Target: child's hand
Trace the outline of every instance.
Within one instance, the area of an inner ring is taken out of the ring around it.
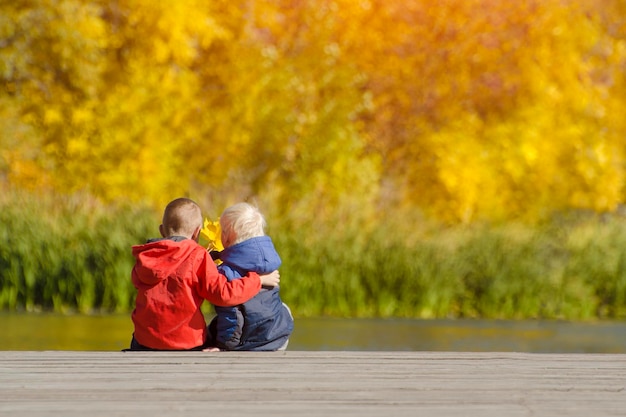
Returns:
[[[217,347],[209,347],[202,350],[204,352],[218,352],[221,350]]]
[[[262,287],[263,286],[275,287],[279,285],[280,279],[280,275],[278,270],[276,270],[266,275],[260,275]]]

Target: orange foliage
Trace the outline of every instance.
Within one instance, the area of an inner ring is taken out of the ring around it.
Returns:
[[[614,63],[607,62],[600,49],[621,42],[606,35],[605,27],[593,19],[593,9],[581,9],[577,2],[547,1],[502,2],[497,0],[443,1],[367,1],[344,16],[347,23],[351,18],[367,23],[368,30],[345,32],[350,55],[368,77],[366,87],[373,95],[374,110],[366,121],[371,148],[384,156],[385,170],[402,191],[404,203],[418,206],[440,217],[467,222],[476,218],[536,217],[551,211],[570,207],[589,208],[602,211],[615,209],[623,198],[624,173],[621,164],[624,143],[618,137],[624,129],[607,118],[610,97],[617,97],[596,74],[619,74],[618,62],[624,63],[623,52]]]
[[[626,93],[626,1],[529,0],[509,3],[499,0],[322,0],[315,2],[276,0],[155,2],[150,0],[18,0],[0,4],[0,173],[6,182],[26,188],[50,187],[61,192],[87,191],[105,200],[132,199],[161,204],[178,195],[208,196],[219,207],[254,195],[278,210],[306,219],[338,213],[345,218],[370,217],[401,204],[454,222],[517,217],[536,219],[557,210],[576,208],[610,211],[622,204],[625,195],[624,148]]]

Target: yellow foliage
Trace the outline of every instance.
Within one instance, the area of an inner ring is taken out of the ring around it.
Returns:
[[[599,51],[600,44],[616,42],[606,36],[606,29],[593,18],[594,11],[575,2],[551,1],[507,2],[485,0],[432,2],[425,1],[366,2],[366,7],[350,9],[345,18],[373,23],[371,30],[348,33],[345,42],[353,59],[368,76],[367,86],[374,94],[374,111],[365,128],[373,132],[371,146],[385,157],[385,172],[396,184],[406,184],[403,193],[406,204],[415,204],[438,217],[465,222],[478,218],[537,217],[552,211],[570,207],[589,208],[600,211],[613,210],[623,199],[624,173],[619,164],[624,147],[612,133],[623,129],[607,120],[608,96],[617,97],[598,78],[598,72],[610,74],[611,67]],[[623,53],[615,62],[625,62]]]
[[[18,0],[0,3],[0,173],[3,180],[22,187],[50,187],[62,192],[86,191],[106,200],[129,199],[161,205],[180,195],[192,195],[214,209],[255,196],[278,212],[303,219],[334,216],[356,224],[402,205],[454,222],[521,217],[533,220],[557,210],[576,208],[611,211],[625,200],[626,67],[626,3],[622,0],[578,2],[571,0],[531,0],[511,3],[498,0],[321,0],[315,3],[274,0],[161,2],[150,0]]]

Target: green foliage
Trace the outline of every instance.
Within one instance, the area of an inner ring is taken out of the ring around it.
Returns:
[[[92,199],[83,197],[35,196],[19,192],[7,191],[0,201],[0,242],[0,308],[9,310],[24,309],[30,311],[40,309],[59,311],[77,310],[84,313],[97,309],[107,311],[127,311],[134,299],[134,290],[129,276],[133,263],[130,246],[144,241],[154,234],[156,218],[151,211],[124,207],[103,206]]]
[[[402,224],[392,221],[380,225],[365,237],[363,233],[344,233],[341,238],[329,238],[324,228],[284,231],[274,238],[284,262],[281,272],[284,284],[281,290],[284,298],[298,315],[315,316],[446,318],[461,317],[511,319],[536,318],[589,320],[595,318],[625,318],[624,256],[626,224],[621,217],[600,218],[589,216],[555,221],[535,226],[521,224],[483,225],[447,227],[435,224]],[[585,234],[586,240],[580,243],[580,234]]]
[[[284,218],[268,218],[271,235],[283,260],[281,294],[296,316],[387,317],[429,318],[466,317],[510,319],[545,318],[569,319],[626,318],[626,222],[619,216],[563,215],[542,225],[507,224],[497,225],[447,226],[413,217],[413,223],[405,223],[406,217],[392,218],[372,229],[365,229],[336,217],[334,222],[303,224]],[[156,235],[160,216],[150,209],[104,205],[87,196],[34,195],[7,190],[0,201],[0,310],[108,311],[127,312],[133,307],[134,291],[130,278],[132,266],[131,246]]]

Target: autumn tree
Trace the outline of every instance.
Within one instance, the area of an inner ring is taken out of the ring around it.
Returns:
[[[438,216],[457,221],[470,221],[476,218],[538,217],[545,212],[571,207],[611,210],[623,199],[623,142],[619,138],[623,129],[609,114],[608,105],[615,93],[609,91],[607,81],[618,67],[608,65],[603,49],[611,46],[602,26],[592,18],[594,12],[578,6],[578,2],[543,1],[506,2],[487,0],[429,2],[425,0],[408,2],[360,1],[361,8],[353,8],[357,20],[367,24],[368,29],[344,34],[346,47],[368,77],[367,87],[372,93],[375,109],[367,123],[373,150],[383,156],[385,170],[405,204],[416,205]],[[355,16],[345,15],[346,22]]]
[[[311,219],[311,212],[323,218],[339,215],[334,211],[342,211],[344,218],[354,218],[370,209],[377,194],[378,172],[376,155],[364,155],[364,144],[358,124],[358,116],[365,105],[366,96],[358,87],[358,74],[353,66],[346,64],[340,47],[336,42],[336,34],[340,29],[334,2],[250,1],[237,5],[225,1],[221,15],[231,37],[228,43],[204,50],[197,64],[202,86],[213,99],[209,102],[204,120],[207,124],[203,142],[198,148],[206,150],[188,158],[198,167],[194,173],[199,184],[220,183],[242,195],[259,195],[283,212],[289,211],[296,218]]]
[[[72,142],[72,136],[80,134],[76,127],[80,122],[82,110],[96,105],[101,87],[101,74],[106,62],[102,52],[106,29],[99,17],[98,8],[93,5],[71,0],[53,1],[40,0],[35,2],[18,0],[2,2],[0,17],[0,82],[3,90],[0,95],[2,127],[2,168],[4,176],[10,181],[26,187],[55,186],[62,177],[59,173],[64,169],[68,147]]]
[[[157,2],[149,0],[19,0],[0,2],[0,173],[6,184],[67,193],[83,191],[108,201],[124,200],[147,201],[159,206],[181,193],[202,199],[213,215],[232,201],[255,197],[268,207],[304,220],[324,216],[359,221],[402,207],[455,222],[520,217],[534,220],[556,210],[579,208],[610,212],[624,200],[624,62],[624,0],[577,2],[570,0],[530,0],[513,3],[494,0],[368,0],[274,1],[264,0]]]

